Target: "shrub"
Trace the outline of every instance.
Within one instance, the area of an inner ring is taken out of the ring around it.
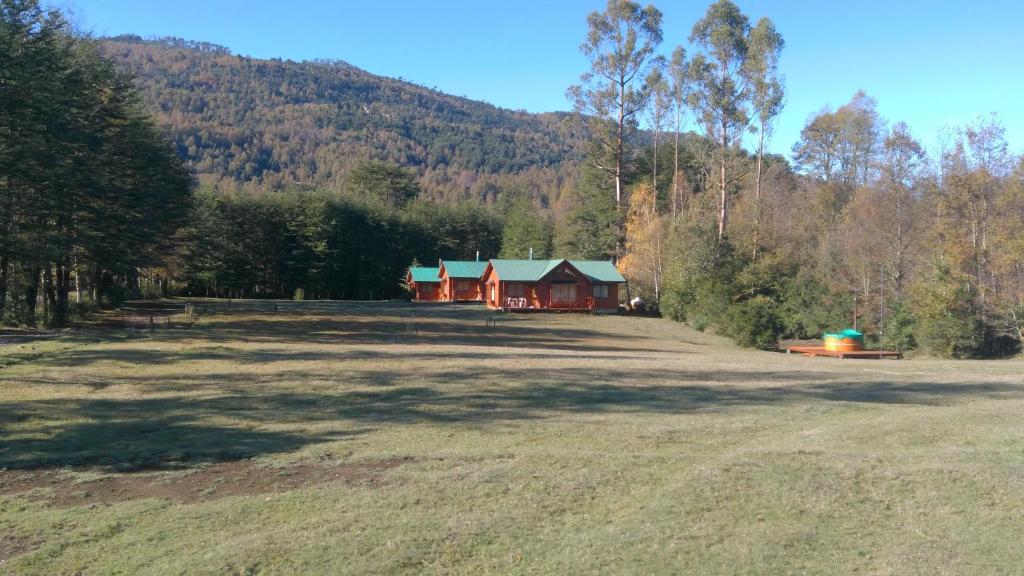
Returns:
[[[792,276],[787,279],[782,290],[779,314],[784,333],[789,337],[803,339],[820,337],[824,332],[844,327],[849,325],[853,309],[852,296],[830,290],[822,278],[812,268],[802,267]]]
[[[918,346],[915,334],[918,327],[914,316],[910,308],[902,302],[896,304],[891,310],[884,326],[884,340],[881,344],[887,348],[892,348],[899,351],[906,351],[915,350]]]
[[[293,300],[297,301],[301,301],[305,299],[305,294],[303,288],[296,288],[293,294]]]
[[[782,332],[782,324],[777,314],[777,304],[766,296],[758,295],[748,300],[734,305],[729,308],[725,318],[724,332],[742,346],[755,347],[762,349],[773,349],[777,347],[779,337]]]
[[[141,285],[140,295],[142,299],[149,300],[157,300],[163,297],[164,295],[159,284],[152,282],[146,282]]]
[[[665,287],[662,297],[661,309],[669,317],[679,321],[685,321],[693,328],[702,330],[709,326],[719,324],[733,294],[732,285],[736,274],[734,253],[728,242],[719,243],[713,229],[695,226],[678,226],[673,228],[668,271],[665,276]]]
[[[984,329],[976,309],[973,285],[965,275],[952,271],[943,263],[936,263],[931,273],[922,278],[913,288],[913,314],[917,327],[917,341],[924,350],[936,356],[946,358],[965,358],[977,355],[984,341]]]

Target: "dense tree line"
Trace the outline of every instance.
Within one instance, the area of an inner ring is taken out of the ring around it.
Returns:
[[[360,195],[302,191],[257,195],[201,191],[197,194],[189,225],[183,232],[175,276],[181,284],[181,292],[188,295],[230,297],[320,298],[341,299],[384,299],[404,296],[401,284],[410,262],[429,264],[441,259],[474,259],[478,250],[482,259],[498,256],[502,237],[501,219],[490,210],[472,203],[442,204],[412,198],[399,209],[389,200],[394,194],[376,186]],[[374,165],[358,169],[357,174],[377,171],[381,166]],[[387,171],[393,175],[403,172],[393,168]]]
[[[129,79],[99,54],[94,42],[77,37],[60,12],[42,10],[34,0],[1,0],[0,5],[0,139],[0,317],[35,325],[40,301],[46,321],[60,326],[68,320],[72,290],[91,293],[93,301],[100,302],[137,287],[139,267],[156,265],[171,250],[174,233],[189,211],[191,179],[172,149],[143,111]]]

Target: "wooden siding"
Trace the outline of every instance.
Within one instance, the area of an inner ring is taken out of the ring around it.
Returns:
[[[614,312],[618,310],[618,283],[598,284],[598,286],[607,286],[607,297],[597,297],[593,296],[594,286],[588,278],[570,265],[564,264],[537,282],[507,282],[501,280],[494,268],[490,268],[483,282],[484,300],[489,308],[507,310],[568,310]]]
[[[452,278],[445,273],[441,278],[440,287],[440,299],[444,301],[454,302],[459,301],[484,301],[484,287],[483,282],[479,279],[457,278]]]
[[[415,301],[425,301],[434,302],[442,300],[442,296],[439,283],[413,283],[409,286],[413,287]]]
[[[414,281],[411,273],[407,273],[406,282],[413,293],[413,301],[424,301],[433,302],[441,300],[441,294],[440,283],[436,282],[418,282]]]

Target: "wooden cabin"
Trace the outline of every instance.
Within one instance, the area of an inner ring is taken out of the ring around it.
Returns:
[[[603,313],[618,312],[618,286],[626,281],[610,261],[595,261],[559,259],[551,260],[519,260],[493,259],[488,262],[483,275],[486,305],[491,309],[513,310],[589,311]]]
[[[410,267],[407,274],[406,282],[413,294],[413,301],[441,301],[441,280],[438,267]]]
[[[487,266],[487,262],[442,260],[439,269],[441,300],[450,302],[471,301],[483,301],[484,297],[483,285],[481,279]]]

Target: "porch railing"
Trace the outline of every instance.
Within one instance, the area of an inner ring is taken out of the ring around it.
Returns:
[[[594,310],[595,301],[593,297],[588,297],[582,300],[567,301],[551,300],[548,306],[549,309],[562,310]]]

